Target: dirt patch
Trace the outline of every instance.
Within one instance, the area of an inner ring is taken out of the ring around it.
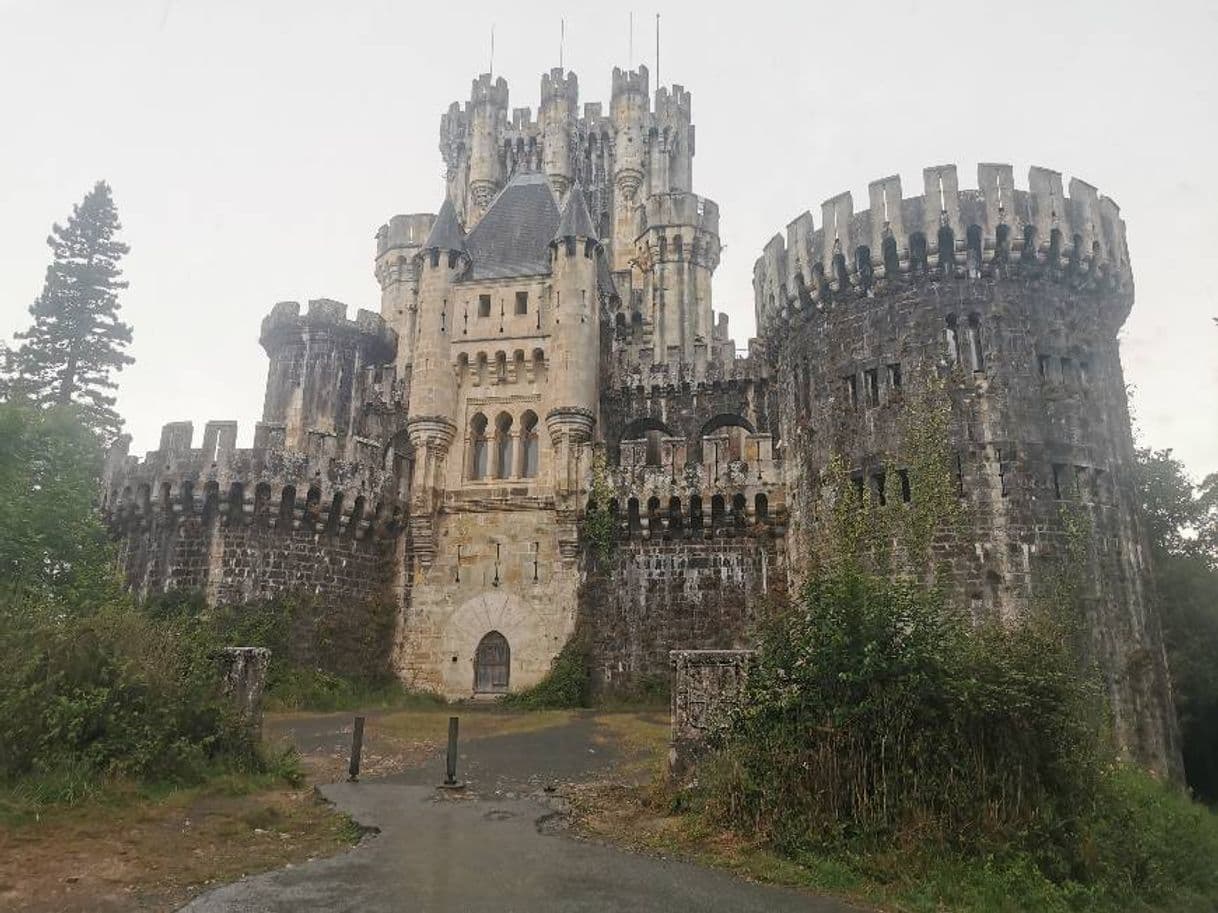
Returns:
[[[217,883],[232,881],[246,875],[331,854],[358,841],[359,829],[307,789],[273,789],[250,795],[226,795],[194,790],[178,792],[157,800],[127,794],[73,808],[54,811],[35,822],[0,829],[0,909],[39,913],[107,913],[125,911],[170,911]]]

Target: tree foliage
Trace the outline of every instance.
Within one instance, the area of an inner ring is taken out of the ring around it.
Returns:
[[[1218,801],[1218,647],[1218,474],[1209,475],[1200,486],[1194,486],[1183,467],[1170,451],[1145,448],[1137,451],[1139,491],[1150,544],[1177,711],[1179,716],[1186,776],[1190,786],[1207,801]]]
[[[100,180],[75,208],[66,225],[55,224],[46,242],[53,253],[41,294],[29,309],[34,321],[28,330],[15,334],[22,345],[4,354],[12,388],[40,406],[76,404],[84,424],[109,439],[121,430],[122,420],[114,409],[115,397],[109,393],[116,385],[112,375],[134,360],[124,352],[132,338],[131,328],[119,319],[118,291],[127,287],[118,264],[130,248],[115,237],[121,227],[108,184]]]

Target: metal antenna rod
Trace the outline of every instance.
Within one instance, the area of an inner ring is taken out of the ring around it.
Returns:
[[[495,27],[492,23],[490,35],[490,50],[489,73],[493,78],[495,43]]]
[[[564,66],[564,55],[565,33],[565,19],[560,19],[560,71]]]
[[[628,69],[633,68],[633,14],[632,10],[629,14],[628,63]]]
[[[656,69],[655,84],[658,90],[661,83],[660,72],[660,14],[656,12]]]

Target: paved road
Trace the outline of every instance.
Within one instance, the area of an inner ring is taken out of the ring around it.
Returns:
[[[554,826],[562,817],[538,786],[595,774],[606,763],[603,747],[591,742],[592,720],[579,720],[568,726],[471,742],[465,749],[467,777],[472,788],[464,794],[441,794],[435,787],[440,763],[382,780],[332,784],[321,789],[325,797],[360,823],[380,830],[343,855],[250,878],[196,898],[182,913],[464,913],[577,913],[591,911],[746,913],[851,913],[846,904],[793,891],[750,884],[721,872],[578,840]]]

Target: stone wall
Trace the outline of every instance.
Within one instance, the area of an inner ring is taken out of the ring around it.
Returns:
[[[582,609],[592,637],[594,686],[601,691],[633,691],[664,681],[669,671],[669,652],[674,649],[723,649],[747,646],[754,617],[772,601],[786,596],[787,567],[781,539],[763,534],[726,538],[644,541],[630,540],[617,544],[610,568],[596,575],[586,588]]]

